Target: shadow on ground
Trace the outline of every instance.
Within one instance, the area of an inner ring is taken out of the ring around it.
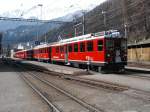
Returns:
[[[0,59],[0,72],[20,72],[32,71],[34,70],[26,70],[28,69],[25,70],[21,69],[15,65],[16,64],[5,60]],[[2,73],[0,73],[0,74],[1,74]]]

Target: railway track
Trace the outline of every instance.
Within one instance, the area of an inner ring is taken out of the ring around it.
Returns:
[[[140,89],[133,88],[119,84],[105,81],[100,80],[96,81],[98,80],[85,79],[80,77],[80,78],[74,76],[70,76],[67,74],[59,73],[51,71],[39,70],[38,70],[35,68],[30,68],[26,67],[29,69],[32,69],[36,71],[43,72],[50,75],[58,76],[62,78],[71,80],[76,81],[87,84],[94,86],[100,87],[106,89],[108,89],[114,91],[118,91],[122,92],[120,91],[125,91],[129,89],[132,89],[138,91],[143,91],[145,93],[150,93],[149,91],[140,90]],[[135,75],[125,75],[125,76],[137,78],[143,79],[150,80],[150,77],[149,76],[137,75],[133,74]]]
[[[48,104],[50,111],[48,112],[61,112],[61,110],[60,110],[50,101],[49,100],[46,95],[43,94],[40,90],[35,87],[35,85],[30,82],[26,77],[22,75],[21,78],[34,90],[44,101]]]
[[[86,85],[86,86],[90,85],[88,86],[103,88],[109,91],[106,92],[110,91],[108,90],[112,91],[119,91],[120,94],[123,94],[133,98],[138,99],[145,101],[150,101],[150,92],[146,91],[141,90],[143,91],[137,89],[124,86],[126,88],[121,88],[123,87],[122,85],[120,90],[120,88],[118,89],[117,87],[109,88],[113,86],[108,86],[112,84],[110,83],[107,85],[105,85],[107,82],[103,83],[104,85],[104,86],[101,87],[102,84],[98,84],[99,82],[100,81],[91,80],[93,81],[89,80],[84,80],[84,81],[81,79],[76,78],[78,77],[70,76],[68,78],[68,76],[64,74],[60,74],[51,72],[48,72],[41,74],[38,70],[38,73],[37,71],[33,71],[27,70],[31,72],[26,73],[32,76],[38,80],[41,79],[39,80],[43,80],[40,82],[44,81],[43,84],[46,81],[46,82],[52,84],[49,81],[49,80],[45,80],[45,78],[41,78],[43,79],[40,78],[44,75],[43,74],[45,74],[49,76],[51,75],[56,76],[60,76],[56,78],[58,78],[65,79],[70,79],[67,81],[72,81],[70,82],[75,81],[78,85],[79,83],[83,84],[82,83]],[[94,108],[98,109],[98,112],[102,112],[106,112],[107,108],[106,110],[101,108],[100,109],[94,106]],[[88,105],[87,108],[85,107],[89,112],[97,112],[96,110],[89,109]],[[59,86],[53,85],[60,88],[59,89],[63,88],[61,87],[63,86]],[[69,92],[71,91],[64,91],[68,93]],[[76,102],[80,104],[77,100]],[[91,104],[89,105],[93,107]],[[41,75],[41,77],[38,76]],[[116,85],[119,86],[119,85],[120,84]],[[48,95],[44,96],[47,97],[47,96]],[[129,90],[130,92],[127,91]],[[61,79],[57,79],[59,80]],[[132,91],[132,95],[131,93]],[[43,95],[45,95],[44,93]],[[60,111],[62,111],[61,109]],[[56,107],[57,109],[57,106]],[[59,111],[59,108],[58,109]]]
[[[118,88],[119,86],[119,84],[115,84],[115,87],[113,86],[112,88],[112,85],[114,85],[114,83],[107,82],[101,83],[101,81],[93,80],[86,80],[85,78],[85,80],[81,78],[70,76],[69,77],[69,78],[68,77],[67,75],[66,77],[68,78],[66,78],[64,79],[71,79],[70,80],[70,81],[74,81],[78,83],[77,84],[81,83],[86,85],[84,86],[92,87],[93,89],[93,87],[97,89],[98,89],[102,90],[100,89],[103,88],[103,90],[109,92],[113,92],[117,93],[118,92],[125,95],[130,96],[134,98],[137,98],[143,100],[149,100],[150,102],[150,91],[146,91],[130,87],[126,86],[122,86],[122,84],[120,88]],[[42,76],[45,75],[51,76],[50,75],[52,74],[44,74],[43,72]],[[131,92],[132,90],[132,93],[127,93],[130,92]],[[108,85],[104,85],[106,84],[108,83]],[[64,75],[63,78],[65,77],[65,76]],[[38,74],[37,72],[36,74]],[[61,77],[62,79],[62,76]],[[122,88],[123,87],[125,88]]]
[[[104,88],[106,92],[106,89],[108,93],[108,90],[112,92],[112,91],[115,92],[113,91],[118,92],[122,92],[122,94],[133,97],[133,98],[138,99],[144,100],[148,101],[146,100],[150,101],[150,92],[148,91],[146,91],[130,87],[121,85],[120,84],[116,84],[108,82],[102,81],[93,80],[89,80],[85,79],[72,76],[70,76],[62,74],[57,73],[49,72],[46,71],[46,73],[47,75],[58,76],[62,78],[67,79],[78,82],[79,84],[79,82],[83,83],[87,86],[97,88],[97,89]],[[130,91],[128,94],[128,90]],[[37,72],[36,74],[38,74]],[[42,75],[44,75],[43,73]]]
[[[105,112],[105,110],[101,109],[100,109],[89,104],[74,96],[68,92],[58,87],[50,82],[46,80],[42,79],[33,73],[31,72],[27,72],[25,73],[31,76],[37,80],[38,80],[44,84],[48,85],[49,87],[53,88],[59,92],[73,100],[75,102],[79,104],[84,107],[84,108],[88,110],[87,112]],[[50,102],[48,98],[45,97],[48,97],[44,95],[43,92],[40,91],[42,90],[36,89],[36,85],[35,85],[30,81],[29,80],[25,75],[22,75],[22,77],[25,81],[26,82],[27,82],[30,87],[39,94],[42,98],[43,99],[47,102],[45,103],[48,103],[48,105],[55,110],[57,111],[55,112],[64,112],[60,110],[51,102]]]

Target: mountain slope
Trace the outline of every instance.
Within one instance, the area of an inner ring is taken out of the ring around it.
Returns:
[[[108,0],[108,1],[102,4],[95,8],[91,11],[85,14],[85,33],[97,32],[111,29],[119,29],[124,36],[125,24],[127,25],[128,41],[130,43],[138,42],[143,41],[146,39],[150,38],[150,1],[144,0]],[[56,31],[57,30],[52,31],[52,29],[48,34],[49,38],[49,42],[56,41],[57,41],[57,37],[61,34],[62,38],[68,38],[74,36],[74,27],[73,29],[74,24],[65,24]],[[81,26],[77,28],[77,31],[80,35],[82,31],[82,26]],[[106,26],[104,26],[104,14],[101,13],[105,11]],[[78,18],[77,20],[77,24],[78,23],[82,22],[82,18]],[[54,38],[55,36],[55,40]]]

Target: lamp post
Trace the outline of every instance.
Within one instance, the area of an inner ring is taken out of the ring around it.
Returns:
[[[37,6],[41,7],[40,13],[41,13],[40,17],[41,15],[41,21],[42,19],[42,10],[43,4],[38,4]],[[39,42],[38,43],[39,40],[39,30],[37,28],[37,37],[36,41],[38,42],[37,44],[39,44]],[[39,21],[37,21],[37,27],[39,25]]]
[[[124,25],[125,31],[125,37],[126,39],[128,35],[127,34],[127,24]]]
[[[42,19],[42,12],[43,4],[38,4],[39,7],[41,7],[41,21]]]
[[[39,30],[37,28],[37,44],[39,44]],[[42,19],[42,9],[43,5],[41,4],[36,5],[40,7],[41,7],[41,13],[40,11],[41,15],[41,21]],[[38,20],[37,23],[37,27],[39,23],[39,22]],[[38,56],[38,61],[41,61],[39,59],[39,55]],[[39,52],[38,50],[38,55],[39,53]]]

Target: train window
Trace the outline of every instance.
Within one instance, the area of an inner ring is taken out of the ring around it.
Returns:
[[[103,51],[103,40],[98,40],[98,51]]]
[[[59,47],[56,47],[56,53],[59,53]]]
[[[78,52],[78,44],[74,44],[74,52]]]
[[[127,41],[125,40],[121,40],[121,48],[123,49],[127,49]]]
[[[72,52],[72,45],[69,45],[69,52]]]
[[[47,48],[45,48],[45,53],[47,53]]]
[[[80,52],[85,52],[85,43],[80,43]]]
[[[62,45],[60,48],[60,52],[63,53],[64,51],[64,47]]]
[[[93,51],[93,41],[89,41],[88,43],[87,41],[87,51]]]
[[[113,48],[114,46],[114,41],[112,40],[106,40],[106,47],[109,48]]]

